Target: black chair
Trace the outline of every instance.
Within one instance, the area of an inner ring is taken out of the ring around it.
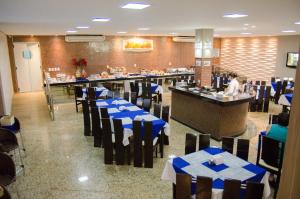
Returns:
[[[103,132],[103,136],[104,154],[104,163],[107,164],[113,164],[113,148],[112,135],[110,119],[106,118],[102,118],[101,120],[102,122]]]
[[[245,199],[262,199],[263,197],[264,188],[264,184],[255,182],[247,182],[246,187],[246,194]]]
[[[129,101],[129,92],[124,92],[124,97],[123,98],[127,101]]]
[[[153,115],[158,118],[161,118],[161,104],[159,104],[155,103],[154,106],[154,108]]]
[[[274,97],[275,103],[276,104],[278,104],[278,100],[279,100],[281,94],[282,82],[280,81],[279,80],[276,84],[276,89]]]
[[[15,164],[13,160],[10,156],[10,155],[3,153],[0,152],[0,186],[8,186],[15,182],[16,180],[16,168]],[[17,194],[19,197],[17,189]],[[9,198],[8,196],[7,198]]]
[[[22,134],[21,128],[21,124],[18,118],[16,117],[14,117],[14,124],[11,126],[7,128],[7,127],[3,126],[0,126],[2,128],[6,128],[9,130],[10,130],[17,135],[19,132],[20,137],[21,145],[24,152],[24,154],[26,150],[25,147],[24,140]],[[4,116],[0,116],[1,119]]]
[[[261,81],[261,85],[264,86],[266,86],[266,81]]]
[[[281,89],[281,94],[284,94],[286,92],[286,88],[288,84],[288,81],[286,80],[284,80],[282,84],[282,89],[281,87],[282,91]]]
[[[279,115],[274,115],[270,114],[269,117],[269,124],[278,124],[278,119]]]
[[[101,147],[102,145],[102,131],[100,123],[99,109],[96,104],[96,101],[91,101],[91,109],[92,127],[92,134],[94,137],[94,147]]]
[[[144,121],[144,155],[144,167],[147,168],[153,168],[153,142],[152,135],[153,125],[151,121]]]
[[[199,134],[199,151],[204,149],[210,147],[210,134]]]
[[[135,83],[134,82],[130,82],[130,91],[132,92],[136,92],[135,87]]]
[[[133,138],[134,162],[134,167],[142,167],[143,163],[143,154],[142,137],[141,132],[142,134],[142,126],[141,121],[133,121]]]
[[[151,106],[151,101],[153,101],[149,98],[145,98],[144,97],[142,106],[145,111],[150,112]]]
[[[102,119],[105,118],[109,118],[108,109],[106,108],[100,108],[101,117]]]
[[[123,145],[123,141],[124,135],[123,131],[122,120],[120,119],[113,119],[114,128],[115,142],[115,146],[116,154],[115,152],[116,164],[119,165],[124,165],[125,163],[125,155],[127,158],[127,162],[129,166],[130,164],[130,145],[126,146]]]
[[[190,199],[191,197],[191,189],[192,177],[190,175],[186,174],[181,174],[177,173],[176,176],[176,185],[174,191],[176,193],[172,193],[174,194],[176,199]],[[174,189],[174,186],[173,187]]]
[[[135,105],[137,104],[137,93],[135,92],[131,92],[131,103]]]
[[[158,85],[162,86],[163,84],[163,79],[158,79]]]
[[[237,180],[232,180],[234,179],[228,180],[230,179],[225,179],[224,182],[224,187],[222,199],[240,199],[240,195],[241,181]]]
[[[275,186],[275,191],[274,195],[276,199],[276,197],[280,181],[282,165],[283,161],[284,150],[285,144],[276,140],[273,139],[266,136],[259,135],[258,149],[257,156],[256,165],[257,165],[276,175],[277,175]],[[261,160],[263,160],[264,164],[261,163]]]
[[[83,96],[82,86],[74,86],[75,102],[76,108],[76,112],[78,112],[78,105],[82,104]]]
[[[257,108],[257,103],[256,96],[253,96],[251,99],[250,103],[249,104],[249,111],[252,112],[256,112]],[[253,86],[253,90],[256,94],[257,92],[257,86]]]
[[[257,105],[257,110],[258,112],[262,112],[263,107],[263,103],[265,90],[265,86],[260,86],[259,95],[258,94]]]
[[[175,77],[173,80],[172,78],[172,83],[175,88],[177,80]]]
[[[22,164],[20,165],[23,169],[24,167],[23,159],[22,157],[20,149],[16,135],[11,131],[7,129],[1,128],[0,129],[0,152],[6,153],[10,153],[12,152],[14,153],[15,161],[16,159],[16,150],[18,150],[20,162]]]
[[[212,178],[207,177],[197,176],[196,191],[196,199],[211,199],[212,195]]]
[[[230,137],[222,137],[222,148],[223,150],[228,152],[232,154],[233,154],[234,140],[234,138]]]
[[[89,87],[88,89],[87,87],[87,92],[89,101],[94,100],[96,100],[96,92],[94,87]]]
[[[139,93],[140,87],[139,86],[139,82],[136,81],[134,84],[135,86],[135,92],[137,96],[137,98],[140,97]]]
[[[249,140],[245,139],[238,139],[237,144],[237,155],[236,153],[237,157],[238,157],[247,161],[248,161],[249,149]]]
[[[185,154],[189,154],[195,152],[196,150],[196,143],[197,137],[196,135],[191,133],[187,133],[186,135],[185,146]]]
[[[255,85],[259,86],[260,85],[261,85],[260,81],[255,81]]]
[[[90,136],[91,131],[90,116],[89,106],[87,98],[86,99],[82,101],[83,118],[84,122],[84,136]]]
[[[162,115],[161,119],[168,123],[169,123],[170,107],[171,106],[163,106],[162,109]],[[164,134],[164,132],[162,132],[163,134],[163,142],[165,145],[169,145],[169,137]]]

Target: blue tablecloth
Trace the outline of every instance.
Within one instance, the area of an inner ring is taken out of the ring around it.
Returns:
[[[278,104],[286,106],[291,106],[292,102],[293,94],[289,93],[291,94],[285,94],[281,95],[278,101]]]
[[[174,169],[175,173],[183,173],[188,174],[192,176],[192,194],[195,194],[196,184],[196,176],[202,176],[211,177],[213,180],[213,189],[219,189],[219,190],[224,188],[224,179],[234,179],[241,180],[243,184],[247,181],[251,181],[260,182],[264,179],[264,183],[268,183],[265,176],[266,170],[249,162],[243,160],[233,155],[218,148],[206,148],[206,149],[193,153],[181,157],[177,157],[173,159],[168,161],[167,164],[171,164],[173,166],[167,165],[166,166],[161,179],[168,180],[177,181],[173,179],[176,175],[169,171],[170,169]],[[214,155],[218,155],[222,156],[224,163],[219,165],[211,166],[208,162],[212,157]]]
[[[163,128],[165,128],[169,126],[166,122],[159,118],[155,117],[148,112],[145,111],[139,108],[135,105],[123,99],[119,98],[115,98],[113,99],[101,100],[97,100],[97,106],[100,108],[108,108],[109,115],[111,119],[119,119],[130,118],[131,122],[130,121],[125,123],[125,125],[123,122],[123,128],[131,131],[128,131],[131,133],[133,127],[132,122],[137,116],[141,116],[146,118],[149,117],[153,124],[152,139],[153,139],[157,138]],[[131,111],[126,109],[121,111],[120,112],[122,106],[127,108],[129,107],[134,109],[136,109]],[[142,123],[142,137],[144,137],[144,133],[143,122]],[[124,145],[126,145],[127,141],[128,140],[124,140]],[[115,104],[116,101],[120,102],[120,104]],[[167,128],[167,130],[166,135],[170,134],[169,133]],[[146,121],[143,118],[142,121]],[[128,137],[131,136],[130,134]]]
[[[102,96],[106,96],[109,90],[107,88],[103,87],[94,87],[95,91],[96,98],[97,97]],[[83,94],[83,98],[84,98],[86,97],[88,92],[87,88],[82,88]]]

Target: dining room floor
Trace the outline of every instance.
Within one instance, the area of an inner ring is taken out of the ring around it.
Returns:
[[[83,136],[83,119],[82,112],[76,113],[74,103],[55,104],[55,121],[52,121],[47,108],[46,99],[43,92],[35,92],[33,93],[21,93],[15,94],[13,102],[13,114],[20,120],[26,149],[26,157],[24,157],[25,167],[25,172],[17,175],[16,185],[8,188],[13,194],[13,198],[16,198],[16,190],[18,190],[21,199],[72,199],[76,198],[83,199],[141,199],[172,198],[172,186],[170,182],[161,180],[161,175],[169,155],[174,155],[179,156],[184,154],[185,133],[196,131],[171,119],[170,122],[171,133],[170,138],[170,145],[165,147],[165,155],[163,159],[159,158],[154,158],[154,169],[136,168],[132,165],[128,166],[104,165],[103,161],[104,157],[103,149],[93,147],[93,138]],[[240,137],[251,139],[249,160],[255,164],[257,146],[257,134],[261,131],[265,129],[268,122],[268,113],[249,113],[247,123],[247,132]],[[272,103],[270,105],[270,113],[280,113],[281,107]],[[168,92],[163,95],[163,100],[164,104],[170,104],[170,93]],[[220,146],[220,142],[211,139],[211,145],[216,146]]]

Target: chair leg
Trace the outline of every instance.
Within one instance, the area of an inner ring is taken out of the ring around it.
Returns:
[[[25,156],[26,156],[25,150],[26,151],[23,137],[21,131],[22,130],[19,131],[21,142],[22,148],[24,152]]]
[[[23,175],[25,175],[25,167],[23,161],[23,157],[22,159],[20,147],[18,147],[19,155],[20,160],[21,164],[22,165],[20,165],[23,170]]]
[[[75,102],[76,104],[76,112],[78,112],[78,106],[77,102]]]

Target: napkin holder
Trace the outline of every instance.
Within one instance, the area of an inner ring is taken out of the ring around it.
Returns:
[[[5,116],[1,117],[0,122],[1,126],[11,126],[15,123],[14,116],[12,115],[8,115],[10,116]]]
[[[218,155],[211,156],[213,157],[209,160],[209,164],[212,165],[219,165],[224,163],[223,157],[222,156],[218,154]]]

